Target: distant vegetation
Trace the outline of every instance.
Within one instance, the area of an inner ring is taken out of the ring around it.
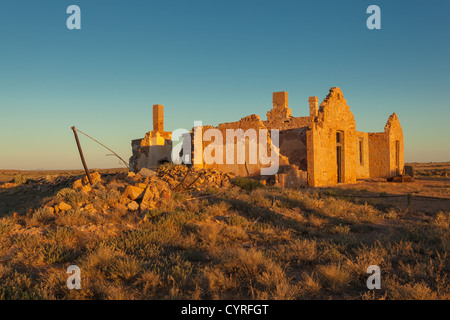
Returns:
[[[20,175],[16,175],[15,177],[14,175],[13,182],[19,185],[24,184],[28,181],[27,180],[24,176]]]

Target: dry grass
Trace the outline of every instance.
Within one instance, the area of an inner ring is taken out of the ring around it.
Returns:
[[[182,193],[174,194],[159,207],[142,213],[119,209],[114,206],[120,198],[120,192],[112,185],[97,187],[88,195],[64,186],[44,201],[65,201],[74,207],[66,212],[54,213],[43,206],[19,216],[7,215],[0,219],[0,298],[5,299],[330,299],[450,299],[448,275],[450,267],[448,262],[450,213],[447,209],[424,212],[393,207],[385,207],[365,201],[346,197],[341,193],[345,188],[329,188],[327,192],[312,189],[288,190],[259,186],[253,189],[245,180],[242,188],[235,187],[208,190],[205,198],[194,200]],[[72,264],[80,266],[82,273],[82,290],[68,290],[65,285],[67,279],[66,268]],[[381,268],[382,290],[370,291],[366,287],[368,265],[377,265]],[[89,201],[99,212],[92,213],[82,208]]]

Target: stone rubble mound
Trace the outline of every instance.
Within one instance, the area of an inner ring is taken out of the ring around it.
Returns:
[[[208,188],[225,188],[233,186],[231,181],[234,176],[214,170],[199,169],[192,166],[167,164],[160,166],[154,170],[144,168],[138,173],[131,172],[105,173],[101,174],[96,171],[90,173],[91,185],[87,176],[73,176],[69,175],[31,179],[22,184],[10,182],[2,184],[0,188],[7,189],[11,188],[11,192],[20,192],[30,190],[37,194],[47,192],[53,195],[42,203],[44,209],[51,214],[63,213],[72,210],[84,210],[92,214],[102,213],[108,214],[109,209],[113,208],[121,210],[142,213],[162,206],[164,202],[172,198],[174,192],[187,194],[191,197],[202,196]],[[33,214],[34,210],[27,210],[26,214]]]

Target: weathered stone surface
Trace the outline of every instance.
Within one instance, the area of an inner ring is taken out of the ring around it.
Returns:
[[[132,141],[132,152],[133,154],[129,161],[131,169],[137,172],[143,168],[154,167],[162,163],[171,161],[172,141],[171,142],[172,133],[170,132],[164,131],[163,123],[164,119],[163,114],[163,105],[153,105],[153,131],[147,132],[143,139],[136,139]]]
[[[139,204],[137,202],[133,201],[131,202],[127,205],[127,206],[130,211],[137,211],[139,208]]]
[[[62,211],[67,211],[73,208],[72,207],[72,206],[64,202],[61,202],[58,206],[59,210]]]
[[[85,185],[81,187],[81,191],[86,192],[84,193],[88,193],[93,190],[92,189],[89,185]]]
[[[278,186],[282,187],[283,188],[291,187],[295,188],[306,187],[307,185],[307,172],[305,171],[299,170],[298,166],[294,165],[292,165],[285,169],[285,173],[281,173],[277,175],[278,182]]]
[[[141,211],[143,211],[152,207],[154,207],[153,202],[155,193],[153,192],[151,187],[150,186],[145,189],[142,200],[140,206]]]
[[[73,184],[73,189],[78,189],[82,188],[83,185],[82,180],[83,179],[80,179],[76,180]]]
[[[53,214],[54,212],[55,214],[55,210],[54,207],[50,206],[44,206],[49,212]]]
[[[134,186],[127,186],[127,187],[122,195],[123,195],[124,198],[127,198],[131,200],[135,200],[141,196],[143,194],[144,190],[144,189]]]
[[[144,177],[152,177],[157,175],[157,172],[154,171],[147,168],[142,168],[139,172],[140,175]]]
[[[101,182],[101,175],[97,172],[92,172],[94,173],[90,173],[89,175],[93,184],[95,184],[97,182]],[[89,184],[89,180],[87,176],[87,174],[83,179],[82,181],[84,185]]]
[[[144,189],[148,186],[147,185],[143,183],[137,183],[135,186],[139,188]]]
[[[304,186],[306,178],[308,186],[325,186],[340,183],[355,183],[357,179],[365,179],[375,177],[392,177],[403,173],[404,159],[403,132],[396,113],[389,117],[383,132],[369,133],[357,131],[354,117],[341,90],[334,86],[320,105],[317,97],[309,97],[309,115],[304,117],[293,117],[288,104],[288,93],[283,91],[273,93],[273,107],[267,114],[267,121],[262,121],[258,115],[250,115],[236,122],[218,124],[216,128],[207,125],[193,129],[184,138],[190,138],[194,166],[197,170],[216,169],[225,173],[232,173],[238,176],[251,176],[257,178],[261,173],[261,169],[265,167],[260,160],[250,161],[257,151],[250,149],[249,141],[257,141],[260,137],[253,137],[248,133],[244,145],[245,151],[238,154],[236,146],[238,142],[234,138],[227,142],[227,130],[235,131],[241,128],[245,134],[250,128],[256,131],[276,129],[280,130],[279,153],[279,178],[283,185]],[[154,110],[154,131],[147,133],[145,138],[132,141],[133,155],[129,162],[137,169],[153,166],[170,159],[171,146],[168,142],[171,134],[163,131],[163,114],[161,105],[155,105]],[[208,164],[205,158],[216,157],[215,148],[211,140],[205,139],[196,145],[195,136],[209,129],[216,129],[222,133],[223,157],[221,163]],[[217,177],[212,180],[206,177],[200,177],[192,189],[198,188],[199,184],[210,187],[227,185]],[[164,179],[172,188],[176,187],[183,173],[172,172]],[[227,163],[226,155],[233,151],[230,156],[234,161]],[[272,177],[262,177],[267,181],[276,180]],[[269,136],[268,147],[272,143]],[[293,165],[298,167],[291,171]],[[160,170],[157,175],[161,177]]]

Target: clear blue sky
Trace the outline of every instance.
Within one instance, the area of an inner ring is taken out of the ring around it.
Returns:
[[[214,125],[222,122],[235,121],[250,114],[259,114],[263,119],[270,108],[274,91],[288,91],[290,106],[294,116],[308,116],[308,96],[318,96],[321,102],[333,85],[341,88],[357,121],[357,130],[371,132],[382,131],[389,115],[397,111],[404,132],[406,161],[450,161],[450,61],[450,0],[404,1],[370,0],[317,1],[211,0],[206,1],[82,0],[13,0],[0,3],[0,169],[78,169],[81,165],[70,126],[74,126],[96,138],[127,159],[131,154],[130,140],[143,137],[152,127],[152,104],[165,105],[165,128],[170,131],[179,128],[191,129],[195,119]],[[104,156],[110,152],[81,136],[89,168],[121,167],[116,157]],[[67,30],[67,7],[73,4],[81,6],[82,30]],[[381,30],[368,30],[366,9],[371,3],[381,7]]]

